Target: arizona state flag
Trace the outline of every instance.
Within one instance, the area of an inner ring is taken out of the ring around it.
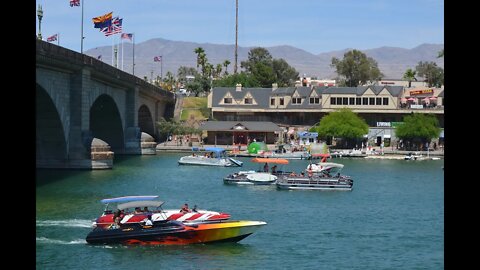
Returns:
[[[92,19],[94,24],[94,28],[103,28],[111,26],[112,16],[112,12],[96,17]]]

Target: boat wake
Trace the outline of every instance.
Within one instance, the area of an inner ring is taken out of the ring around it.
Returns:
[[[36,237],[36,241],[38,242],[50,244],[63,244],[67,245],[74,244],[84,244],[88,243],[84,240],[86,239],[78,239],[70,241],[59,240],[57,239],[52,239],[44,237]]]
[[[81,219],[72,219],[68,220],[37,220],[36,222],[36,226],[43,227],[50,227],[54,226],[61,227],[72,227],[91,228],[92,226],[92,222],[91,220]]]

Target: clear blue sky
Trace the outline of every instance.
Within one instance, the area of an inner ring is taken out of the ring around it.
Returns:
[[[388,46],[410,49],[424,43],[444,44],[444,0],[257,0],[238,0],[239,4],[238,42],[239,46],[255,46],[266,47],[280,45],[290,45],[315,54],[349,48],[362,50]],[[84,5],[84,51],[92,48],[112,45],[112,37],[106,37],[93,27],[92,18],[113,11],[113,16],[123,17],[123,31],[127,33],[135,33],[135,43],[139,43],[154,38],[162,38],[177,41],[188,41],[202,43],[235,44],[235,0],[81,0]],[[69,0],[36,0],[37,4],[41,4],[44,12],[41,28],[44,39],[56,33],[60,33],[60,45],[76,51],[80,51],[81,24],[81,7],[70,7]],[[36,16],[36,31],[38,34],[38,20]]]

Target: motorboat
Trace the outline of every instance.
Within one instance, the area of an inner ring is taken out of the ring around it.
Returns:
[[[102,199],[101,202],[105,204],[105,208],[101,216],[96,219],[93,223],[93,227],[108,228],[114,226],[115,213],[108,206],[113,203],[118,203],[116,207],[116,212],[121,212],[121,218],[119,223],[123,225],[129,225],[141,223],[143,221],[150,215],[153,222],[160,221],[167,221],[171,220],[183,222],[206,222],[226,220],[230,218],[230,214],[220,212],[205,210],[197,210],[185,213],[180,211],[180,209],[169,209],[165,210],[160,207],[165,203],[162,201],[155,201],[159,196],[127,196],[121,197]],[[132,209],[138,208],[142,210],[146,207],[151,209],[147,211],[137,212],[137,213]]]
[[[285,189],[294,190],[298,189],[309,190],[338,190],[351,191],[353,187],[353,179],[349,176],[339,174],[345,165],[331,162],[326,162],[326,159],[331,155],[327,154],[318,154],[323,159],[318,163],[312,163],[308,165],[306,170],[307,174],[303,172],[299,175],[293,173],[289,175],[284,175],[279,178],[276,183],[278,189]]]
[[[225,149],[218,147],[206,147],[201,153],[197,148],[192,149],[192,154],[188,156],[181,157],[178,161],[179,165],[193,165],[214,166],[220,166],[224,167],[237,166],[242,166],[244,162],[228,157]]]
[[[260,165],[258,170],[240,171],[230,174],[223,179],[225,184],[250,185],[271,185],[276,183],[278,176],[291,173],[281,169],[290,162],[286,159],[272,158],[254,158],[250,161],[253,163],[256,163]]]
[[[300,159],[298,160],[306,159],[310,159],[311,156],[309,152],[304,150],[297,150],[286,143],[285,145],[280,145],[276,150],[272,151],[259,151],[259,156],[261,157],[288,159]]]
[[[420,154],[416,152],[415,153],[409,152],[408,154],[404,156],[404,160],[419,160],[423,159],[423,156]]]
[[[348,176],[338,174],[333,176],[325,174],[318,175],[317,173],[312,175],[294,175],[279,177],[276,183],[277,189],[298,190],[330,190],[351,191],[353,187],[353,180]]]
[[[152,225],[138,224],[140,223],[123,225],[119,227],[110,228],[96,227],[87,235],[86,240],[88,244],[116,244],[139,245],[178,245],[208,243],[231,242],[237,242],[247,237],[263,226],[268,223],[261,221],[245,221],[241,220],[235,221],[214,221],[206,223],[191,223],[172,220],[162,220],[160,221],[154,221]]]

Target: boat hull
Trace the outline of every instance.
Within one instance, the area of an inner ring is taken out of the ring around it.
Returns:
[[[97,228],[88,234],[86,240],[90,244],[116,244],[139,245],[180,245],[206,243],[225,242],[237,242],[247,237],[267,223],[260,221],[231,221],[203,223],[184,223],[173,221],[164,223],[160,224],[155,224],[152,226],[134,226],[117,229],[107,229]]]
[[[347,191],[351,191],[353,187],[353,180],[349,178],[330,178],[332,179],[315,177],[311,179],[306,177],[304,178],[285,178],[281,180],[277,181],[276,185],[278,189],[294,190],[328,190]]]

